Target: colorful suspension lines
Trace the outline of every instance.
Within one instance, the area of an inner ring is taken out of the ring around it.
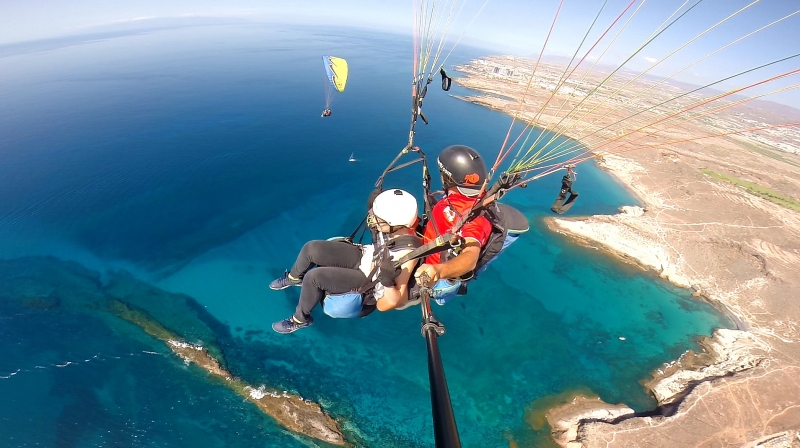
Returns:
[[[685,39],[675,37],[687,20],[702,20],[701,0],[685,1],[665,19],[611,71],[596,69],[605,55],[613,53],[612,47],[643,7],[647,0],[627,0],[600,31],[596,31],[609,0],[598,1],[599,8],[568,63],[554,81],[550,77],[550,92],[544,95],[540,105],[531,109],[529,98],[542,81],[539,69],[565,1],[559,0],[552,24],[543,37],[543,44],[537,59],[531,63],[525,89],[513,111],[511,124],[499,150],[491,172],[498,170],[515,148],[516,153],[505,172],[524,176],[517,186],[556,172],[568,166],[589,160],[603,153],[625,152],[655,146],[646,142],[647,137],[658,137],[669,142],[657,144],[663,146],[704,139],[798,126],[796,123],[757,126],[745,129],[710,132],[691,138],[669,138],[669,130],[679,122],[694,122],[756,99],[799,88],[800,84],[780,85],[766,92],[756,90],[766,85],[800,74],[800,69],[763,75],[759,82],[742,83],[750,76],[769,72],[768,68],[780,68],[790,61],[795,62],[800,53],[779,58],[719,79],[687,92],[674,93],[667,82],[727,49],[735,50],[741,42],[780,23],[798,19],[799,9],[760,26],[756,23],[767,15],[754,12],[762,0],[756,0],[727,14],[698,33]],[[687,47],[719,37],[719,29],[732,21],[751,16],[755,29],[742,34],[656,81],[644,77],[677,55],[687,52]],[[660,58],[652,60],[650,66],[632,76],[628,64],[638,55],[641,60],[643,50],[656,46],[673,48]],[[564,92],[571,89],[567,84],[585,87],[580,99],[575,99]],[[737,81],[743,85],[718,94],[705,89],[729,85]],[[511,134],[517,121],[526,125],[513,140]],[[590,46],[589,37],[593,32],[600,35]],[[589,69],[579,68],[587,61],[594,61]],[[750,94],[749,98],[730,98],[743,93]],[[656,104],[651,99],[658,92]],[[593,53],[602,46],[599,56]]]

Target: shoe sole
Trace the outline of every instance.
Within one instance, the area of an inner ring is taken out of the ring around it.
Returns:
[[[302,286],[302,283],[297,283],[299,284],[292,284],[278,288],[274,287],[270,285],[269,288],[276,291],[286,289],[292,286],[298,286],[298,287]]]
[[[273,328],[274,331],[279,334],[290,334],[299,330],[299,329],[306,328],[304,327],[299,327],[301,328],[297,328],[291,331],[279,331]]]

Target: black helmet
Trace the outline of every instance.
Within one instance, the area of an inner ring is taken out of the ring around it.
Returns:
[[[470,147],[461,145],[455,145],[445,148],[439,156],[437,161],[440,172],[442,175],[443,185],[446,190],[452,187],[457,187],[460,192],[467,196],[474,196],[478,194],[487,177],[487,171],[486,166],[482,158],[477,151]]]

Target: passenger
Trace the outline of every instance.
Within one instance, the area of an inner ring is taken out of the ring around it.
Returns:
[[[396,189],[382,192],[375,197],[366,221],[374,231],[374,245],[358,245],[344,241],[310,241],[303,246],[291,270],[270,284],[270,289],[279,290],[294,286],[301,286],[300,301],[293,316],[273,324],[273,329],[278,333],[287,334],[309,326],[314,322],[310,312],[328,295],[349,293],[357,291],[362,293],[362,317],[375,309],[386,311],[405,305],[408,299],[408,282],[417,260],[412,260],[395,269],[392,263],[423,243],[415,234],[414,230],[418,222],[418,208],[416,199],[406,191]]]
[[[331,115],[331,110],[329,109],[325,109],[322,113],[321,117],[327,117]]]
[[[433,206],[431,218],[424,229],[424,242],[426,243],[448,232],[459,218],[467,214],[479,199],[478,195],[487,177],[486,165],[477,151],[470,147],[455,144],[443,150],[437,160],[445,195]],[[420,279],[423,273],[427,274],[431,285],[440,279],[456,279],[475,270],[482,248],[487,242],[492,231],[492,224],[485,216],[477,216],[463,225],[458,233],[465,241],[457,254],[451,250],[430,255],[416,271],[415,276],[418,283],[422,283]]]

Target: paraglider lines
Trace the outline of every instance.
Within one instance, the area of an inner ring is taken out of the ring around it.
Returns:
[[[682,114],[674,117],[686,121],[693,121],[719,112],[726,109],[737,106],[756,99],[773,94],[794,89],[800,87],[800,83],[755,96],[747,98],[711,109],[707,111],[688,116],[688,114]],[[621,145],[628,145],[645,137],[654,135],[667,130],[662,128],[629,142],[622,142]]]
[[[618,154],[648,148],[657,148],[686,142],[718,137],[743,134],[751,132],[792,127],[800,127],[800,122],[795,122],[787,124],[766,126],[736,131],[725,132],[699,137],[690,138],[672,141],[655,145],[640,145],[634,148],[630,148],[619,151],[605,151],[590,154],[588,151],[582,153],[583,157],[579,156],[574,157],[566,161],[548,165],[542,165],[521,171],[517,174],[527,173],[536,170],[544,170],[543,172],[530,177],[514,185],[511,189],[525,186],[529,183],[551,174],[559,171],[569,165],[575,165],[608,154]]]
[[[592,71],[606,53],[636,15],[644,4],[646,0],[643,0],[631,16],[627,19],[625,23],[606,47],[601,54],[593,64],[588,71],[586,71],[580,81],[584,81],[586,78]],[[531,128],[515,158],[515,160],[519,157],[522,147],[524,147],[528,139],[532,132],[533,124],[532,126],[533,121],[529,121],[511,146],[512,149],[518,142],[525,130]],[[624,15],[624,11],[620,16]]]
[[[800,13],[800,9],[766,25],[725,45],[714,51],[691,63],[674,73],[640,92],[629,101],[638,99],[655,88],[673,78],[684,71],[723,50],[739,42],[744,39],[753,35],[788,18]],[[601,120],[612,113],[620,109],[622,106],[618,105],[600,117],[594,120],[590,125],[594,124]],[[595,134],[597,131],[581,137],[576,138],[580,140]],[[556,150],[567,143],[565,140],[553,149]],[[577,122],[569,129],[560,134],[561,136],[576,126]],[[581,122],[588,114],[577,121]]]
[[[676,23],[704,0],[698,0],[693,5],[664,27],[659,31],[655,32],[641,45],[621,64],[598,84],[576,107],[577,109],[587,99],[598,91],[606,82],[612,78],[614,74],[618,71],[650,43]],[[536,146],[532,144],[523,157],[527,158]],[[533,119],[529,124],[529,125],[533,125]],[[683,4],[678,10],[683,7]]]
[[[529,129],[528,133],[515,158],[517,158],[526,144],[528,139],[533,131],[532,123],[536,122],[547,107],[547,106],[564,84],[572,75],[591,52],[600,42],[613,27],[624,15],[637,0],[633,0],[617,17],[602,34],[568,74],[566,73],[572,63],[583,45],[590,32],[600,15],[606,3],[604,3],[594,20],[590,26],[567,67],[564,72],[566,76],[562,75],[551,95],[536,115],[531,119],[526,127],[520,134],[512,145],[512,148],[518,141],[525,129]],[[531,149],[535,148],[543,134],[541,132],[531,147]],[[556,117],[568,102],[566,99],[556,114]],[[587,76],[594,66],[583,76]],[[533,79],[533,73],[531,79]]]
[[[595,158],[601,157],[605,154],[619,154],[637,150],[656,148],[687,142],[711,138],[743,134],[753,132],[792,127],[800,127],[800,122],[789,123],[789,124],[774,125],[752,128],[742,130],[725,132],[699,137],[690,138],[671,141],[654,145],[638,145],[633,148],[628,148],[617,151],[604,151],[584,156],[579,158],[577,157],[570,160],[571,163],[580,163]],[[560,166],[563,164],[556,164]]]
[[[681,115],[696,108],[717,100],[734,94],[750,88],[799,73],[800,73],[800,69],[796,69],[791,71],[750,85],[732,90],[703,101],[695,105],[675,113],[649,124],[599,145],[592,148],[594,150],[598,149],[608,144],[621,139],[650,127]],[[640,137],[638,140],[644,137]]]
[[[523,143],[520,148],[512,163],[512,171],[514,170],[514,166],[531,133],[533,130],[533,124],[535,120],[530,120],[512,145],[512,147],[518,142],[524,132],[530,128],[528,135]],[[606,52],[627,26],[639,10],[646,0],[644,0],[637,9],[627,21],[614,38],[604,51],[603,54]],[[670,19],[682,9],[689,0],[687,0],[674,12],[663,22],[656,29],[648,38],[649,39]],[[599,60],[595,63],[585,75],[584,73],[584,79],[591,71],[596,65]],[[610,77],[605,79],[597,87],[595,91],[607,81]],[[595,92],[593,91],[587,96],[590,96]],[[535,147],[536,143],[534,143],[531,148]],[[526,155],[530,153],[528,152]]]
[[[460,42],[465,34],[471,27],[477,17],[478,17],[490,0],[486,0],[478,11],[461,34],[453,46],[445,57],[442,61],[443,66],[449,58],[449,57]],[[458,14],[460,15],[461,10]]]
[[[594,151],[608,144],[626,137],[645,128],[658,124],[664,121],[675,117],[701,106],[750,88],[793,75],[800,72],[800,68],[758,82],[750,85],[732,90],[715,96],[709,99],[702,100],[680,111],[646,125],[642,126],[635,130],[617,137],[610,139],[599,145],[593,146],[588,151]],[[800,56],[800,52],[792,56],[780,59],[714,82],[698,88],[690,92],[682,94],[625,118],[606,127],[600,130],[605,129],[647,111],[679,98],[733,78],[789,59]],[[574,141],[572,145],[557,153],[553,153],[547,158],[537,161],[549,160],[569,153],[581,148],[583,144]]]
[[[800,70],[798,69],[740,88],[701,101],[667,117],[641,127],[636,130],[608,140],[601,145],[592,147],[586,151],[593,151],[605,145],[663,121],[694,109],[708,103],[747,89],[795,74]],[[634,117],[663,105],[701,90],[756,70],[763,68],[800,56],[799,53],[794,55],[776,60],[732,75],[681,94],[648,108],[644,109],[595,131],[589,135],[593,135]],[[570,145],[559,151],[555,148],[547,153],[544,157],[535,159],[531,158],[518,164],[511,169],[515,171],[522,171],[535,165],[585,148],[585,142],[570,141]]]
[[[561,0],[541,50],[531,73],[531,77],[521,98],[519,106],[512,119],[511,124],[502,145],[495,163],[491,170],[492,174],[494,172],[501,162],[504,157],[510,152],[516,142],[514,142],[504,155],[504,151],[514,125],[520,113],[524,107],[524,102],[533,80],[540,61],[553,31],[562,6],[565,0]]]
[[[546,148],[557,138],[573,129],[576,125],[592,114],[599,107],[607,103],[612,98],[631,84],[696,40],[737,15],[759,2],[760,0],[755,1],[735,12],[697,35],[683,44],[639,74],[620,87],[612,94],[594,106],[594,108],[577,120],[569,128],[564,128],[552,137],[540,150],[541,151]],[[560,120],[557,126],[564,122],[563,121],[571,117],[573,112],[579,110],[579,106],[583,104],[583,100],[576,108]],[[591,123],[593,124],[602,119],[614,111],[618,110],[622,106],[618,105],[613,109]],[[678,74],[689,67],[679,70]],[[653,88],[645,89],[646,92]],[[639,99],[640,96],[634,97]],[[545,134],[543,132],[540,136]],[[696,62],[690,65],[696,64]]]

